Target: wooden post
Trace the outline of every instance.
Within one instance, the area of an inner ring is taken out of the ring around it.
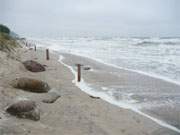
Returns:
[[[49,49],[46,49],[46,59],[49,60]]]
[[[34,49],[36,52],[36,46],[35,44]]]
[[[80,82],[81,80],[81,64],[77,64],[77,69],[78,67],[77,71],[78,69],[77,76],[77,81]]]

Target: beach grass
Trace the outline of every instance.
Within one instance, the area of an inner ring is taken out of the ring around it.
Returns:
[[[11,52],[15,50],[15,48],[20,47],[20,46],[16,39],[12,37],[8,34],[6,33],[0,32],[0,51],[7,52]]]

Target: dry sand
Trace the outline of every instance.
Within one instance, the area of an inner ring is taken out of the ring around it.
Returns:
[[[39,73],[32,73],[26,70],[22,64],[18,61],[14,59],[10,58],[9,59],[5,53],[0,52],[0,111],[0,135],[177,135],[178,133],[163,127],[148,119],[140,115],[129,110],[123,109],[110,104],[100,99],[96,99],[89,97],[89,95],[83,92],[72,83],[74,77],[70,70],[58,62],[58,55],[53,54],[51,53],[49,62],[45,58],[45,51],[38,51],[36,52],[32,50],[19,49],[13,57],[17,58],[21,61],[28,60],[36,60],[41,63],[47,65],[47,71]],[[48,97],[48,93],[44,94],[40,94],[22,91],[22,90],[12,88],[10,85],[11,80],[15,79],[17,77],[30,77],[36,79],[41,79],[49,84],[53,91],[59,92],[61,96],[55,103],[51,104],[47,104],[42,102],[42,100]],[[10,115],[5,112],[5,108],[19,98],[28,98],[32,100],[36,101],[41,111],[41,117],[40,121],[36,122],[31,120],[24,119],[20,119]]]

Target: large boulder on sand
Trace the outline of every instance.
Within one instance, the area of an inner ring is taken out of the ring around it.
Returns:
[[[39,80],[28,78],[16,78],[16,79],[12,81],[12,86],[15,88],[22,89],[26,91],[34,92],[39,93],[45,93],[49,91],[50,89],[49,85],[45,82]]]
[[[35,61],[31,60],[30,60],[23,62],[23,64],[27,70],[31,71],[32,72],[41,72],[45,71],[45,67],[39,63]]]
[[[57,100],[57,99],[61,97],[58,93],[54,92],[50,92],[50,94],[49,92],[45,99],[42,100],[43,103],[50,103],[48,104],[53,103]]]
[[[40,112],[36,105],[37,104],[33,101],[27,100],[22,100],[20,101],[19,101],[15,103],[14,103],[7,108],[6,111],[10,114],[16,116],[20,118],[24,118],[28,119],[35,120],[35,121],[40,120]]]

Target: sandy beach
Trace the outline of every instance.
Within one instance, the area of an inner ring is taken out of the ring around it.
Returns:
[[[45,49],[35,51],[22,48],[17,50],[11,57],[7,57],[7,53],[0,52],[0,64],[1,62],[0,72],[0,134],[5,135],[57,135],[130,135],[178,135],[179,133],[168,128],[162,126],[150,119],[128,109],[121,108],[111,104],[101,99],[92,98],[86,93],[80,90],[71,80],[74,80],[74,76],[68,68],[58,61],[60,56],[56,53],[51,51],[49,61],[46,60],[45,53]],[[90,66],[94,71],[83,71],[83,79],[89,83],[97,84],[97,89],[100,85],[102,86],[109,85],[113,83],[123,84],[127,89],[133,86],[134,89],[139,82],[138,78],[144,80],[141,87],[159,87],[165,90],[172,87],[175,92],[180,88],[173,84],[166,83],[163,81],[154,79],[147,77],[123,71],[121,75],[124,78],[119,78],[108,74],[104,75],[107,70],[117,70],[108,67],[101,69],[101,65],[85,58],[77,57],[67,54],[60,54],[66,58],[62,61],[69,65],[73,66],[78,63]],[[48,83],[51,88],[50,92],[54,91],[58,92],[61,96],[57,101],[51,104],[43,103],[42,100],[47,98],[49,93],[36,93],[28,92],[13,88],[10,84],[11,81],[18,77],[28,77],[42,80]],[[40,111],[40,115],[41,117],[39,121],[35,121],[17,118],[6,113],[5,108],[16,100],[21,98],[27,98],[36,102]],[[47,71],[39,73],[31,73],[25,69],[21,62],[26,60],[35,60],[46,66]],[[95,72],[98,70],[102,70],[102,72]],[[138,79],[134,79],[137,75]]]

